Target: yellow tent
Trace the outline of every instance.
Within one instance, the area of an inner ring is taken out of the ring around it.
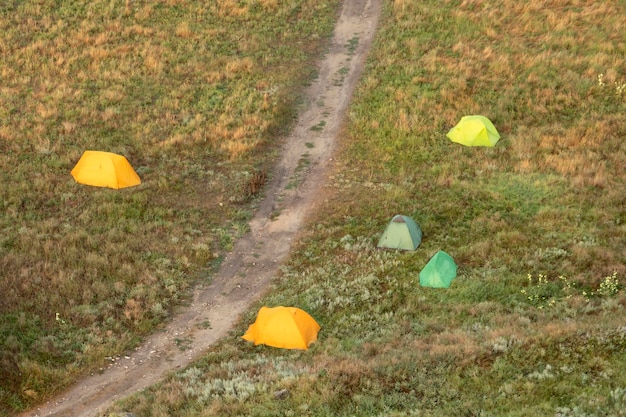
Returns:
[[[271,308],[263,306],[259,311],[256,320],[248,329],[242,338],[248,341],[254,342],[255,345],[263,344],[274,347],[290,349],[299,349],[306,350],[311,343],[317,340],[317,335],[320,329],[318,324],[307,312],[295,307],[284,307],[282,306]]]
[[[141,180],[125,157],[117,154],[99,151],[85,151],[71,172],[76,182],[87,185],[117,189],[139,185]]]
[[[500,138],[500,135],[495,127],[489,119],[480,115],[472,115],[468,116],[463,116],[456,126],[451,129],[446,135],[451,141],[468,146],[483,146],[494,147]]]

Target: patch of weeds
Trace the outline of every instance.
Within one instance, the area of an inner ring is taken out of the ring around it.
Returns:
[[[272,221],[278,218],[280,215],[282,211],[280,210],[272,210],[272,211],[269,216],[270,220],[272,220]]]
[[[569,253],[565,250],[561,248],[553,247],[548,248],[538,248],[535,253],[535,257],[541,260],[546,262],[555,261],[568,257]]]
[[[346,45],[345,45],[350,55],[354,55],[359,44],[359,36],[355,36],[349,40]]]
[[[193,341],[191,338],[187,337],[185,338],[176,338],[175,337],[174,342],[179,349],[179,350],[184,351],[189,350],[192,346]]]
[[[294,174],[285,188],[286,190],[297,188],[301,180],[301,174],[303,170],[310,166],[311,161],[310,161],[308,153],[304,153],[301,157],[298,162],[298,164],[295,169]]]
[[[333,85],[336,86],[341,86],[345,80],[346,75],[349,73],[349,68],[346,66],[340,68],[337,72],[337,76],[336,77],[333,81]]]
[[[315,145],[311,142],[307,142],[306,141],[305,146],[310,149],[315,147]]]
[[[227,251],[231,251],[234,245],[234,240],[231,232],[224,228],[216,228],[212,230],[218,238],[219,244],[222,249]]]
[[[595,298],[608,298],[616,295],[620,292],[621,288],[616,271],[610,276],[605,277],[599,286],[597,290],[582,288],[574,282],[561,275],[555,280],[549,279],[546,275],[540,274],[535,278],[530,274],[528,274],[528,283],[527,287],[520,290],[520,293],[524,295],[529,303],[539,309],[552,308],[562,305],[571,299],[576,297],[584,299],[588,303]]]
[[[300,172],[304,169],[310,165],[310,161],[309,156],[311,156],[307,153],[306,153],[301,156],[301,157],[298,162],[295,172]]]
[[[626,82],[622,81],[614,81],[613,84],[614,93],[618,96],[620,97],[626,94]],[[604,74],[600,73],[597,78],[599,87],[607,87],[607,85],[604,80]]]
[[[279,387],[297,380],[302,374],[307,372],[307,367],[294,366],[288,358],[278,357],[270,357],[263,355],[252,355],[251,357],[211,364],[207,367],[192,367],[178,374],[175,379],[181,383],[186,398],[205,405],[217,398],[229,402],[241,402],[246,400],[256,393],[267,391],[269,387]],[[249,371],[255,369],[254,373]]]
[[[213,254],[212,252],[212,257],[208,263],[207,262],[207,267],[209,271],[217,271],[218,269],[221,265],[224,259],[224,255],[222,255],[216,252],[214,252]]]
[[[193,400],[205,404],[210,402],[215,398],[221,398],[228,400],[242,401],[247,399],[257,391],[256,384],[253,382],[244,374],[235,375],[229,378],[202,379],[203,373],[199,368],[192,367],[178,377],[184,382],[184,391],[185,397],[189,400]]]
[[[569,283],[565,277],[561,276],[559,277],[560,283],[552,281],[549,281],[547,277],[540,273],[536,280],[534,280],[532,275],[528,273],[528,287],[519,291],[527,298],[528,302],[540,309],[547,307],[551,307],[555,305],[557,301],[562,299],[563,297],[570,298],[574,294],[568,293],[563,295],[564,291],[572,289],[571,283]]]
[[[204,329],[211,329],[212,327],[210,320],[207,319],[198,324],[198,327]]]
[[[605,277],[603,281],[601,282],[599,287],[597,291],[591,293],[595,295],[607,297],[615,295],[621,290],[621,286],[617,277],[617,272],[615,272],[610,276]]]
[[[318,132],[322,131],[326,124],[326,121],[322,120],[317,124],[311,127],[310,130]]]

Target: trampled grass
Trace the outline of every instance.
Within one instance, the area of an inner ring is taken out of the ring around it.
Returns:
[[[624,166],[626,46],[621,29],[626,11],[623,1],[435,1],[395,0],[385,2],[384,18],[349,115],[336,170],[326,191],[332,196],[320,210],[274,286],[260,305],[295,305],[308,311],[322,326],[319,340],[305,353],[250,346],[239,338],[257,311],[251,309],[231,336],[209,352],[203,361],[159,385],[114,407],[140,416],[163,415],[455,416],[460,415],[503,416],[579,416],[626,415],[625,358],[626,191]],[[503,136],[495,148],[464,148],[447,140],[445,134],[464,115],[481,114],[490,118]],[[413,216],[425,234],[416,253],[381,252],[374,247],[387,222],[397,213]],[[417,275],[432,254],[445,249],[459,265],[459,275],[448,290],[420,288]],[[241,389],[210,391],[219,380]],[[221,363],[243,364],[225,370]],[[281,374],[276,363],[290,370]]]
[[[310,63],[317,58],[335,20],[337,1],[208,1],[182,0],[84,1],[5,1],[0,4],[0,290],[0,416],[39,402],[68,384],[76,375],[104,367],[106,356],[114,356],[136,344],[140,337],[155,329],[185,297],[188,288],[219,262],[220,256],[244,231],[261,187],[254,182],[269,169],[282,133],[294,119],[298,93],[313,76]],[[96,189],[76,184],[69,173],[84,150],[100,150],[124,154],[144,181],[139,187],[123,190]]]

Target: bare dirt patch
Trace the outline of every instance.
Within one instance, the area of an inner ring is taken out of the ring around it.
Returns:
[[[326,177],[335,143],[351,97],[376,28],[381,9],[381,0],[345,0],[328,52],[320,63],[319,76],[307,92],[306,106],[301,112],[296,126],[288,137],[265,197],[250,224],[251,231],[237,242],[233,250],[224,261],[210,284],[195,289],[192,302],[172,320],[164,330],[153,335],[135,351],[111,360],[111,364],[104,372],[85,378],[59,397],[37,408],[22,414],[22,416],[92,416],[102,411],[114,401],[156,383],[168,372],[184,367],[200,355],[213,343],[227,334],[242,313],[260,297],[288,253],[306,216],[317,199]]]

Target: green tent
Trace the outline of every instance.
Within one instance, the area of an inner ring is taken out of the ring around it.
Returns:
[[[413,219],[407,216],[400,215],[396,215],[389,223],[379,241],[377,246],[380,248],[388,248],[408,250],[414,251],[420,244],[422,237],[422,231]]]
[[[458,124],[449,131],[446,136],[452,141],[467,146],[483,146],[494,147],[500,138],[500,135],[490,120],[483,116],[477,115],[463,116]]]
[[[456,277],[457,267],[452,257],[443,251],[439,251],[434,255],[420,272],[419,275],[421,287],[422,286],[438,288],[448,288],[455,277]]]

